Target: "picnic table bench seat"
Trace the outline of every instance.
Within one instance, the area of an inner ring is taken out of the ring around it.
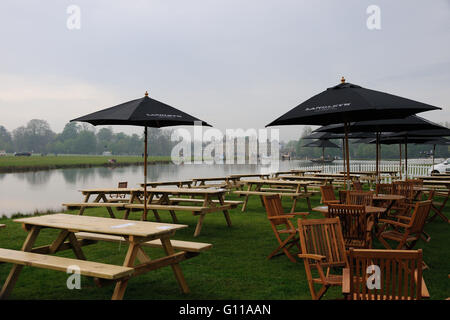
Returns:
[[[208,250],[212,247],[213,244],[188,241],[174,240],[170,239],[173,249],[189,252],[199,253]],[[85,232],[79,232],[74,235],[79,239],[98,241],[117,242],[126,241],[124,237],[118,236],[109,235],[93,233]],[[160,239],[157,239],[141,243],[144,246],[155,248],[163,248],[162,244]]]
[[[202,199],[188,198],[172,197],[168,199],[173,203],[186,202],[198,203],[202,203],[205,201]],[[238,205],[243,204],[243,201],[235,200],[226,200],[225,199],[224,204],[229,204],[237,206]],[[213,203],[221,203],[217,200],[212,200]]]
[[[89,261],[35,253],[16,250],[6,249],[0,248],[0,261],[4,262],[53,270],[58,271],[67,272],[69,266],[75,265],[79,267],[81,276],[82,275],[110,280],[115,280],[124,278],[129,276],[134,272],[133,268],[107,264]]]
[[[63,203],[62,205],[69,208],[78,207],[113,207],[117,208],[124,207],[125,203],[104,202],[103,202],[85,202],[81,203]]]
[[[282,197],[285,196],[292,197],[307,198],[312,196],[313,194],[310,192],[304,193],[306,192],[295,193],[297,192],[289,192],[279,191],[275,192],[259,191],[247,191],[245,190],[241,191],[236,191],[232,192],[239,195],[258,195],[262,196],[266,195],[269,196],[274,195],[278,195]]]
[[[5,228],[7,226],[4,224],[0,224],[0,228]]]
[[[209,207],[197,206],[172,205],[163,204],[148,204],[147,207],[148,210],[159,210],[180,211],[188,211],[204,213],[208,211],[210,209]],[[124,208],[139,209],[144,209],[144,204],[125,204]]]

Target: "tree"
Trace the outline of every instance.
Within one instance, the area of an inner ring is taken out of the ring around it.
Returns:
[[[0,126],[0,150],[4,150],[7,152],[12,152],[13,150],[12,139],[11,135],[4,126]]]

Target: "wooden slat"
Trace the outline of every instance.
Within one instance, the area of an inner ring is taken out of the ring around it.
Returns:
[[[16,219],[13,221],[27,225],[33,225],[61,229],[109,234],[118,235],[127,235],[147,238],[154,237],[159,237],[166,234],[171,234],[176,230],[189,227],[187,225],[151,222],[145,221],[135,221],[97,217],[65,214],[54,214],[32,217]]]
[[[64,203],[61,205],[68,207],[109,207],[122,208],[124,207],[124,203],[108,202],[107,203],[103,202],[90,202],[88,203]]]
[[[191,252],[202,252],[208,250],[212,247],[212,244],[206,243],[176,240],[170,240],[173,248],[179,250]],[[122,241],[125,242],[125,238],[118,236],[107,235],[82,232],[80,232],[75,234],[78,239],[85,239],[99,241],[118,242]],[[162,248],[162,244],[160,239],[156,239],[154,240],[142,243],[142,246],[146,246],[156,248]]]
[[[66,272],[69,266],[79,266],[81,274],[87,276],[113,280],[129,276],[135,271],[131,268],[95,262],[47,255],[0,248],[0,261],[16,264]]]
[[[164,205],[150,204],[146,206],[148,210],[164,210],[183,211],[204,212],[209,210],[210,208],[209,207],[193,206],[171,205]],[[126,203],[125,208],[138,209],[144,209],[144,204],[127,204]]]

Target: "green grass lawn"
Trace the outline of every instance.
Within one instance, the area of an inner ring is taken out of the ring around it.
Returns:
[[[307,299],[311,299],[307,284],[303,262],[292,263],[283,255],[267,260],[267,256],[278,244],[272,232],[264,210],[261,206],[260,199],[254,197],[250,200],[247,212],[241,213],[240,208],[230,211],[233,226],[228,228],[222,213],[212,213],[205,218],[201,235],[194,239],[193,234],[197,220],[190,212],[177,212],[180,223],[189,225],[189,228],[177,231],[175,239],[213,243],[213,248],[192,259],[182,262],[181,266],[191,291],[189,294],[181,294],[171,268],[160,269],[129,280],[124,299]],[[28,267],[24,267],[10,299],[110,299],[113,291],[113,286],[96,288],[92,278],[82,277],[81,290],[68,290],[66,286],[67,274],[60,272]],[[426,231],[433,237],[429,243],[420,241],[415,248],[423,248],[424,258],[430,269],[424,271],[424,276],[432,299],[443,299],[450,296],[450,252],[448,248],[450,236],[449,225],[438,218],[426,226]],[[82,248],[88,260],[114,264],[122,264],[127,249],[125,245],[102,242]],[[18,224],[9,219],[0,219],[7,227],[0,230],[0,248],[20,249],[27,233]],[[42,230],[36,246],[50,243],[56,236],[55,230]],[[3,283],[11,267],[11,264],[0,264],[0,283]],[[342,298],[340,288],[329,289],[324,299]],[[104,208],[86,210],[84,214],[109,217]],[[162,256],[162,249],[145,248],[146,252],[153,258]],[[171,222],[170,214],[164,212],[160,214],[163,221]],[[307,211],[305,202],[300,200],[297,211]],[[63,251],[57,255],[74,258],[72,251]],[[286,198],[283,202],[286,212],[290,206],[290,200]],[[312,201],[312,206],[319,205],[319,196],[315,196]],[[130,214],[131,219],[140,219],[140,212]],[[320,214],[310,214],[309,218],[321,218]],[[379,242],[375,239],[374,248],[382,248]],[[236,196],[229,195],[229,199],[240,199]]]
[[[118,156],[114,155],[108,156],[91,156],[87,155],[73,156],[58,155],[60,156],[51,155],[43,156],[35,155],[30,157],[2,156],[0,158],[0,172],[6,172],[19,170],[51,169],[84,166],[97,166],[108,165],[108,159],[115,159],[119,165],[122,164],[136,164],[143,163],[144,159],[140,156]],[[147,162],[167,162],[171,160],[170,157],[149,157]]]

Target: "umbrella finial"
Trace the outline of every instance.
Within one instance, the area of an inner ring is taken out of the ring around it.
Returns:
[[[343,75],[341,78],[341,83],[345,83],[345,79]]]
[[[148,91],[146,91],[145,94],[146,97],[148,97]]]

